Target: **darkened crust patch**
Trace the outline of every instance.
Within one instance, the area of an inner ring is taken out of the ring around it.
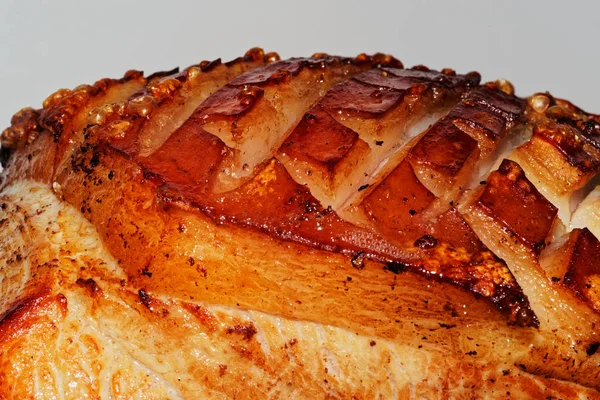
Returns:
[[[451,177],[455,176],[462,168],[467,160],[477,148],[477,143],[475,140],[458,128],[448,120],[444,119],[433,126],[419,141],[411,150],[408,156],[409,160],[416,163],[426,165],[439,172]]]
[[[563,284],[574,292],[575,294],[589,302],[592,307],[600,312],[600,242],[587,228],[574,230],[571,234],[574,246],[567,272],[564,277]]]
[[[577,168],[583,172],[592,172],[597,173],[600,169],[600,160],[587,153],[584,149],[584,141],[570,126],[559,126],[547,123],[534,126],[533,131],[533,136],[552,144],[564,157],[568,161],[570,165]]]
[[[354,144],[358,138],[358,134],[350,129],[342,125],[320,107],[316,106],[307,113],[282,146],[281,151],[294,157],[304,157],[326,165],[327,169],[332,169],[348,152]]]
[[[76,284],[80,286],[88,289],[92,297],[96,297],[97,296],[102,295],[102,290],[97,284],[94,279],[90,278],[86,279],[81,278],[77,278]]]
[[[504,129],[506,125],[506,119],[493,113],[487,108],[477,104],[469,105],[469,98],[458,106],[449,114],[449,118],[453,121],[458,122],[462,122],[468,125],[474,129],[478,129],[484,132],[488,136],[494,140],[496,140]]]
[[[333,87],[321,101],[321,106],[327,109],[336,110],[340,109],[364,114],[374,116],[384,113],[393,107],[401,101],[405,92],[388,87],[378,87],[356,80],[351,79],[344,82]]]
[[[507,94],[499,90],[495,90],[493,87],[482,86],[472,91],[467,98],[467,103],[473,105],[478,105],[492,112],[510,122],[512,122],[519,118],[523,111],[525,106],[525,102],[513,96]]]
[[[304,68],[324,70],[350,64],[359,65],[376,65],[378,61],[387,62],[397,65],[398,61],[394,59],[383,59],[379,60],[376,56],[363,58],[347,58],[323,55],[309,58],[295,58],[273,62],[264,67],[255,69],[235,78],[201,105],[194,113],[194,118],[199,121],[208,122],[225,118],[234,119],[243,115],[253,108],[264,93],[264,87],[271,85],[277,85],[288,81],[299,74]]]
[[[497,171],[493,172],[488,178],[486,185],[475,205],[500,223],[526,246],[537,254],[546,246],[546,240],[557,214],[557,208],[544,198],[531,182],[527,179],[524,172],[518,164],[509,160],[504,160]]]
[[[475,85],[479,82],[479,75],[474,73],[459,75],[446,74],[434,71],[409,70],[394,68],[384,67],[365,72],[334,87],[327,93],[320,103],[323,108],[331,111],[342,110],[357,113],[366,118],[377,118],[391,109],[402,101],[405,96],[422,93],[432,86],[441,87],[445,89],[450,89],[458,87],[469,87]]]

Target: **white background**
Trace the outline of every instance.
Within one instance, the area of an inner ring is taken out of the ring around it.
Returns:
[[[479,70],[485,81],[503,77],[513,81],[520,96],[547,90],[556,95],[567,98],[590,111],[600,113],[600,99],[595,95],[600,87],[597,73],[600,69],[600,1],[458,1],[319,1],[307,0],[294,2],[270,1],[120,1],[34,1],[0,0],[0,126],[7,126],[12,113],[25,106],[39,107],[46,96],[62,86],[69,88],[105,77],[120,77],[128,69],[141,69],[148,73],[221,57],[228,60],[244,53],[246,49],[257,45],[280,53],[282,57],[308,55],[317,52],[345,55],[380,51],[393,54],[407,65],[424,64],[434,68],[452,67],[460,72]]]

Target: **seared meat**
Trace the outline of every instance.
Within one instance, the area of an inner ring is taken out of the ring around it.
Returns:
[[[40,110],[22,109],[2,135],[3,170],[0,186],[0,294],[0,397],[203,398],[365,398],[466,397],[470,398],[579,397],[598,398],[600,298],[599,227],[597,176],[600,171],[600,118],[546,93],[519,99],[507,81],[481,84],[479,74],[404,67],[397,59],[381,54],[348,58],[323,55],[285,60],[254,48],[242,58],[223,64],[219,60],[148,76],[132,70],[123,77],[52,94]]]

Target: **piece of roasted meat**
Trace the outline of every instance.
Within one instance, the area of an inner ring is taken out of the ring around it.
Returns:
[[[600,118],[546,93],[520,99],[506,80],[482,84],[479,74],[405,67],[393,57],[380,54],[347,58],[326,55],[280,60],[277,54],[255,49],[226,64],[219,60],[147,76],[131,70],[122,77],[53,93],[39,109],[23,108],[2,134],[0,200],[0,398],[112,399],[251,398],[600,398],[600,185]]]

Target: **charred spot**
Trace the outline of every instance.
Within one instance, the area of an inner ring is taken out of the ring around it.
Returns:
[[[94,296],[102,292],[102,291],[93,279],[91,278],[88,279],[78,278],[76,282],[76,284],[82,287],[87,287],[90,291],[91,295]]]
[[[373,340],[371,340],[369,344],[370,344],[371,348],[372,347],[376,345],[376,342]]]
[[[310,113],[306,113],[304,116],[304,120],[309,121],[313,121],[317,119],[317,116],[313,114]]]
[[[199,265],[197,266],[196,267],[196,271],[200,274],[205,278],[207,277],[207,271],[205,267]]]
[[[473,356],[477,355],[477,351],[468,351],[470,352],[466,352],[465,354],[471,356]]]
[[[439,323],[439,326],[442,328],[447,329],[451,329],[456,327],[456,324],[451,324]]]
[[[6,167],[10,158],[12,151],[13,150],[6,147],[0,147],[0,164],[5,167]]]
[[[172,69],[167,71],[159,71],[154,73],[150,75],[146,78],[147,81],[151,81],[158,78],[162,78],[171,75],[175,74],[179,72],[179,67],[176,67]]]
[[[293,345],[297,344],[297,340],[296,338],[292,338],[289,342],[290,346],[295,346]]]
[[[389,271],[395,274],[399,274],[407,270],[409,266],[403,263],[397,262],[388,262],[384,267],[384,269]]]
[[[158,187],[164,183],[164,179],[159,175],[147,170],[143,170],[143,176],[144,180],[155,183]]]
[[[596,354],[596,353],[600,347],[600,343],[598,342],[592,342],[586,349],[586,354],[589,356]]]
[[[443,307],[444,310],[450,312],[451,317],[455,318],[459,316],[459,314],[454,306],[450,303],[445,303]]]
[[[358,188],[358,192],[362,191],[368,188],[369,186],[369,184],[365,184],[363,185]]]
[[[438,240],[434,237],[430,235],[424,235],[418,239],[414,242],[414,246],[423,249],[429,249],[433,248],[438,245]]]
[[[351,263],[354,268],[360,269],[364,268],[364,260],[365,256],[364,251],[357,251],[353,256],[351,260]]]
[[[510,324],[512,324],[523,327],[530,327],[539,328],[540,324],[539,320],[531,308],[527,297],[519,287],[504,284],[496,287],[494,293],[490,299],[495,306],[501,311],[510,312],[512,316]]]
[[[150,308],[152,302],[152,298],[151,297],[144,289],[139,289],[138,292],[138,296],[142,304],[147,307]]]
[[[143,267],[141,271],[141,275],[146,276],[150,278],[151,278],[153,274],[149,271],[149,265],[147,265]]]
[[[250,322],[243,324],[237,324],[232,327],[228,327],[226,330],[226,334],[232,334],[241,335],[245,340],[249,341],[257,332],[256,327],[255,329],[254,325]]]
[[[313,213],[319,211],[320,208],[318,204],[309,199],[305,201],[304,202],[304,211],[307,213]]]
[[[82,134],[86,140],[89,138],[90,134],[90,129],[96,125],[90,124],[89,124],[84,127],[83,129]]]

